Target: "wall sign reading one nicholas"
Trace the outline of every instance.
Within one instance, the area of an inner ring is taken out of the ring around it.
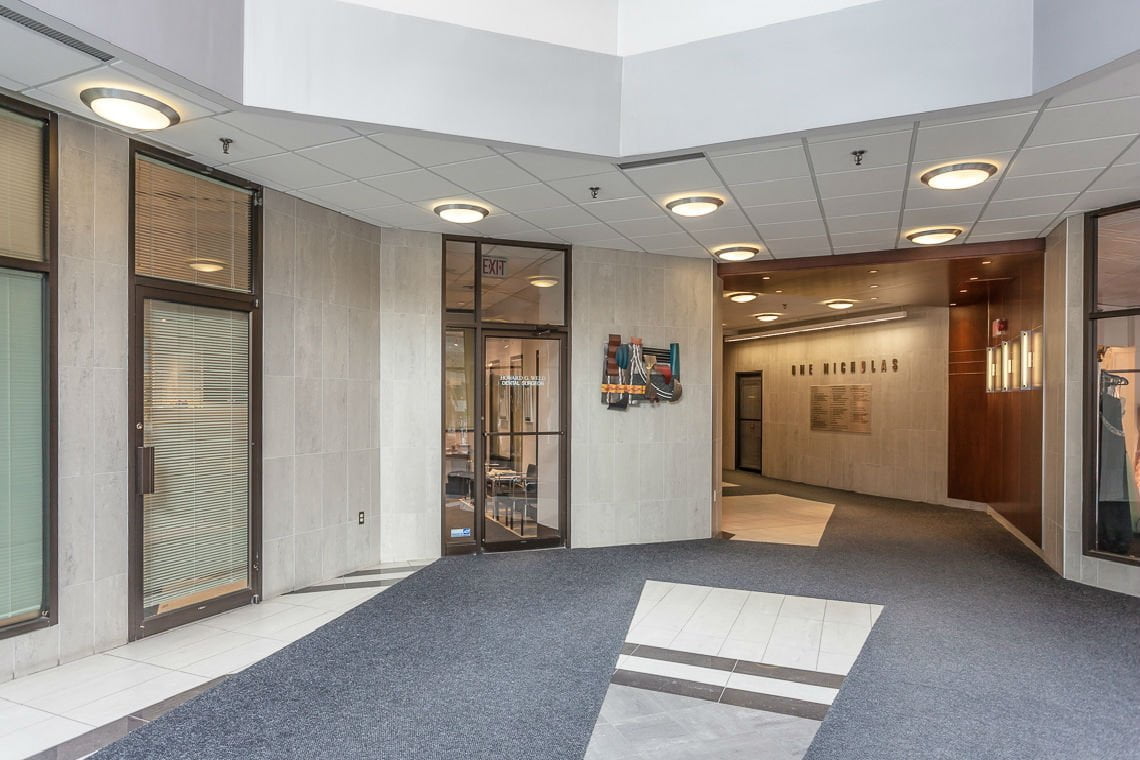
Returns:
[[[813,363],[792,364],[792,375],[797,376],[875,374],[897,373],[899,369],[899,361],[896,357],[890,359],[866,360],[824,363],[817,365]]]
[[[811,388],[810,413],[810,429],[814,431],[842,432],[871,434],[871,385],[815,385]]]

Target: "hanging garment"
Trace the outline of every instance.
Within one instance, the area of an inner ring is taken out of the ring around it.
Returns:
[[[1131,510],[1129,480],[1131,475],[1123,429],[1123,408],[1122,399],[1105,392],[1101,396],[1100,411],[1101,421],[1098,484],[1098,547],[1106,552],[1127,553],[1132,539]]]

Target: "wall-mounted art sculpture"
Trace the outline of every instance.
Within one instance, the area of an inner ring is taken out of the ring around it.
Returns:
[[[680,359],[679,344],[671,343],[668,349],[643,346],[641,338],[631,338],[629,344],[622,344],[620,334],[610,334],[605,350],[600,400],[610,409],[621,410],[644,403],[675,402],[681,398],[682,390],[680,379]]]

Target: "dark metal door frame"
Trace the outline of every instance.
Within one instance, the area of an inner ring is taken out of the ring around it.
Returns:
[[[750,371],[746,372],[736,372],[735,377],[735,413],[734,417],[735,433],[735,445],[734,450],[735,456],[734,469],[762,474],[763,428],[763,419],[745,418],[741,417],[741,381],[748,378],[759,378],[761,390],[761,405],[763,396],[763,371]],[[751,467],[746,467],[741,464],[741,421],[753,421],[760,422],[761,440],[760,446],[761,458],[761,467],[757,468]]]

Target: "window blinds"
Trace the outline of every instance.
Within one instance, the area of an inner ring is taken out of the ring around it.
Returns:
[[[134,231],[135,270],[137,274],[243,292],[251,292],[252,192],[185,170],[140,154],[135,163]]]
[[[44,259],[46,231],[44,166],[43,122],[25,117],[0,109],[0,256],[40,261]]]
[[[144,497],[143,536],[143,580],[144,612],[150,616],[249,587],[250,439],[250,317],[248,313],[147,299],[144,310],[144,445],[154,447],[155,491]]]
[[[44,606],[44,526],[45,522],[44,463],[45,388],[44,365],[44,282],[42,274],[0,269],[0,625],[38,617]]]

